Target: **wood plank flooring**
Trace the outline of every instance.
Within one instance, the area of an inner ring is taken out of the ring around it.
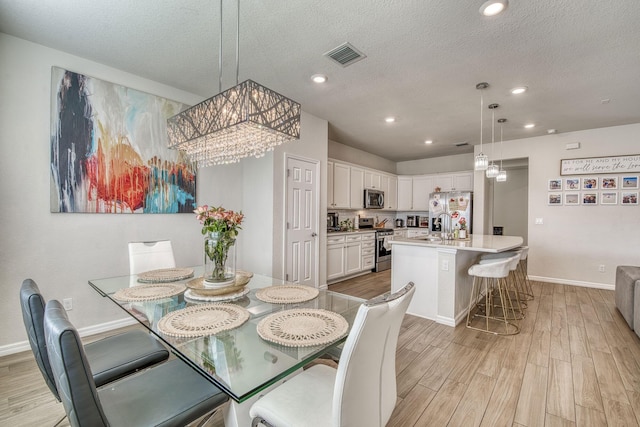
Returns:
[[[547,283],[533,282],[535,299],[530,301],[518,335],[503,337],[470,330],[460,326],[454,329],[428,320],[408,315],[404,319],[397,347],[397,369],[398,403],[389,423],[389,427],[439,426],[640,426],[640,341],[615,308],[614,292]],[[57,403],[44,383],[30,351],[0,358],[0,426],[51,426],[64,412],[61,404]],[[358,277],[331,285],[330,290],[368,298],[390,291],[390,271]],[[223,426],[219,415],[208,423],[209,427]],[[60,426],[69,426],[66,420]]]

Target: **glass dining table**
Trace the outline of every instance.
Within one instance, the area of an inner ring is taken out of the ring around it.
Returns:
[[[286,281],[256,274],[252,277],[247,286],[249,290],[247,294],[229,303],[245,308],[250,313],[249,320],[236,328],[215,334],[188,338],[169,336],[159,329],[158,324],[163,317],[174,311],[200,304],[182,293],[168,298],[128,302],[114,298],[114,293],[120,290],[140,285],[136,275],[89,280],[89,284],[101,295],[117,305],[165,343],[177,357],[190,365],[204,377],[222,390],[238,403],[243,403],[306,365],[346,339],[346,335],[330,344],[305,347],[289,347],[268,341],[260,337],[257,330],[257,323],[267,315],[296,308],[309,309],[324,309],[341,315],[347,321],[349,331],[363,299],[325,290],[319,290],[318,296],[309,301],[292,304],[280,304],[264,302],[256,297],[256,292],[261,288],[280,285],[291,284]],[[202,276],[202,267],[193,267],[195,277]],[[187,283],[190,279],[184,279],[173,283]]]

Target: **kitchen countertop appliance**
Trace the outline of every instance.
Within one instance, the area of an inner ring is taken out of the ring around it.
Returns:
[[[340,227],[339,226],[339,222],[338,213],[333,212],[329,212],[327,215],[327,231],[339,231]]]
[[[395,227],[398,228],[403,228],[404,226],[404,220],[402,219],[396,219],[395,222]]]
[[[418,227],[419,223],[419,216],[418,216],[411,215],[407,216],[407,227]]]
[[[364,209],[384,209],[384,192],[380,190],[368,189],[364,189]]]

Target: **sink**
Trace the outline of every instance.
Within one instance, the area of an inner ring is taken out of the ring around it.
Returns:
[[[442,240],[440,237],[434,236],[422,236],[424,237],[419,237],[418,240],[423,240],[429,242],[434,242],[434,243],[438,242],[442,242]]]

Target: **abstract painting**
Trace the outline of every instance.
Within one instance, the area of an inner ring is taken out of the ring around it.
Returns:
[[[51,212],[108,213],[191,213],[196,206],[196,170],[181,151],[167,149],[166,119],[186,108],[183,104],[56,67],[52,67],[51,128]]]

